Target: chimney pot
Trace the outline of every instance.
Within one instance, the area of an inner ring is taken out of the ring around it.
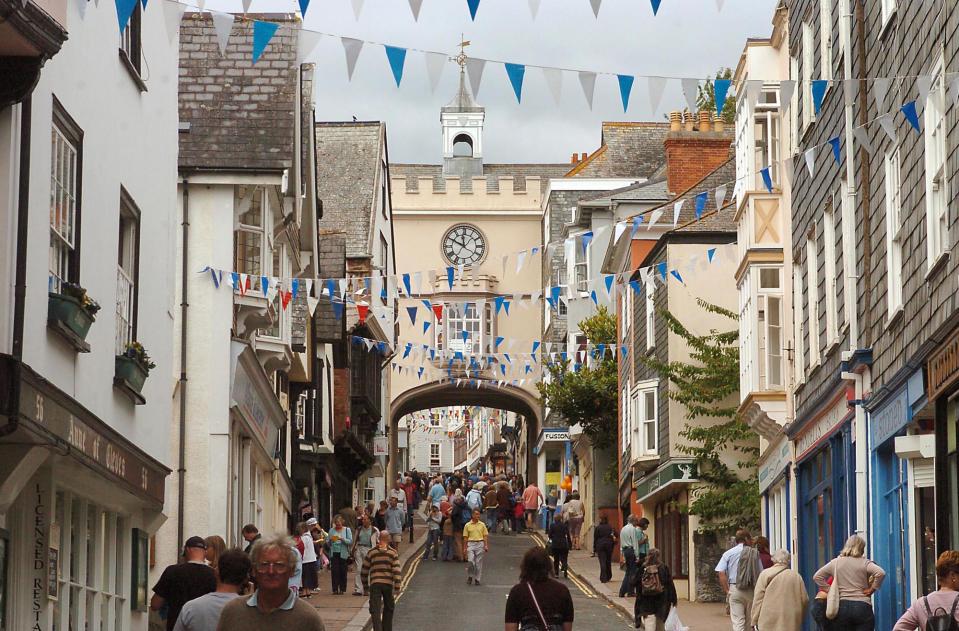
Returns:
[[[698,113],[699,123],[699,132],[707,132],[711,131],[711,114],[707,111],[701,111]]]
[[[670,127],[670,131],[680,131],[682,124],[682,116],[681,112],[677,111],[672,111],[669,115]]]
[[[684,117],[684,130],[688,132],[694,131],[695,119],[695,115],[691,112],[685,112]]]
[[[721,133],[725,131],[725,121],[719,116],[713,116],[714,126],[714,130]]]

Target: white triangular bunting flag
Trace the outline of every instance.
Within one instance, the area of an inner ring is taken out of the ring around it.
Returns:
[[[815,164],[817,149],[816,147],[812,147],[804,152],[804,158],[807,169],[810,177],[813,177],[815,172]]]
[[[698,93],[700,83],[698,79],[690,78],[685,78],[681,80],[682,91],[687,103],[688,111],[694,114],[697,110]]]
[[[884,77],[882,78],[877,78],[873,80],[873,97],[879,112],[886,112],[885,105],[886,99],[892,79]]]
[[[746,90],[747,102],[750,112],[754,111],[757,103],[762,94],[763,82],[762,80],[746,80]]]
[[[410,9],[413,14],[415,22],[419,20],[418,19],[423,0],[409,0]]]
[[[863,126],[853,128],[853,134],[857,143],[871,155],[874,150],[871,144],[868,133],[865,127]]]
[[[348,79],[351,80],[357,61],[359,55],[363,47],[364,43],[362,40],[346,37],[341,37],[341,42],[343,46],[346,57],[347,70],[348,74]]]
[[[479,89],[481,84],[482,75],[485,68],[486,60],[473,58],[469,58],[466,62],[466,67],[469,78],[470,86],[474,98],[478,98]]]
[[[301,28],[298,32],[297,53],[297,63],[301,64],[305,63],[316,47],[322,38],[322,34],[318,32],[310,31]]]
[[[951,81],[949,87],[949,94],[953,104],[959,104],[959,75],[956,75]]]
[[[234,14],[210,11],[212,18],[217,41],[221,54],[225,54],[234,21]]]
[[[724,7],[724,1],[726,0],[716,0],[716,4],[717,8],[718,11],[722,11]]]
[[[791,79],[787,80],[780,81],[780,105],[782,110],[785,111],[791,107],[792,99],[795,89],[796,81]]]
[[[651,76],[647,78],[648,93],[650,106],[653,115],[655,116],[658,111],[662,98],[668,79],[665,77],[657,77]]]
[[[558,106],[560,104],[562,89],[562,70],[555,68],[543,68],[543,73],[550,91],[555,102]]]
[[[615,224],[614,232],[613,243],[616,243],[619,239],[621,235],[625,232],[626,228],[626,223],[622,222],[619,222]]]
[[[163,3],[164,9],[164,17],[168,38],[171,44],[178,33],[182,17],[186,9],[186,5],[179,2],[168,1]]]
[[[80,13],[81,20],[85,18],[86,8],[87,8],[88,0],[77,0],[79,13]]]
[[[650,230],[662,216],[664,211],[661,208],[654,211],[653,212],[650,218],[650,221],[646,230]]]
[[[893,119],[894,113],[888,113],[878,118],[878,121],[885,132],[893,142],[897,142],[897,131],[896,124]]]
[[[249,9],[252,3],[252,0],[242,0],[243,12],[245,14],[249,12]]]
[[[589,71],[580,71],[578,74],[580,83],[585,97],[590,109],[592,109],[596,77],[596,73]]]
[[[528,0],[529,8],[532,18],[534,22],[537,17],[540,5],[541,0]]]
[[[413,278],[413,285],[415,289],[416,295],[422,295],[422,272],[414,272],[412,276]]]
[[[364,0],[351,0],[352,8],[356,19],[358,22],[364,4]]]
[[[727,192],[727,184],[722,184],[715,189],[715,194],[716,208],[718,209],[722,208],[726,198]]]
[[[933,80],[932,76],[928,75],[922,75],[916,78],[916,88],[918,96],[917,101],[917,106],[921,108],[925,107],[927,98],[928,98],[931,88]]]
[[[443,71],[447,62],[447,56],[439,53],[427,52],[424,54],[431,90],[434,94],[437,87]]]
[[[673,226],[675,227],[677,226],[681,211],[685,201],[685,199],[682,199],[674,203],[673,216]]]
[[[590,4],[595,17],[598,18],[598,14],[603,0],[590,0]]]
[[[516,273],[520,273],[524,265],[526,258],[528,252],[524,250],[517,254]]]

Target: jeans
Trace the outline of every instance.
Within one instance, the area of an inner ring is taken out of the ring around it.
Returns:
[[[436,559],[440,550],[441,532],[439,529],[431,529],[428,534],[428,538],[424,552],[423,557],[424,560],[428,559],[431,554],[433,559]]]
[[[361,570],[366,557],[370,550],[370,547],[357,545],[354,551],[354,566],[356,570],[354,578],[354,591],[360,593],[365,593],[365,591],[361,576]]]
[[[568,559],[569,549],[565,548],[560,549],[552,548],[551,550],[551,554],[553,558],[554,568],[554,574],[558,576],[561,569],[564,574],[568,574]]]
[[[495,531],[496,525],[497,508],[493,507],[494,508],[486,508],[485,513],[485,520],[484,520],[488,530],[491,532]]]
[[[453,545],[454,539],[453,535],[443,535],[442,538],[441,560],[446,561],[452,561],[454,557],[453,554]]]
[[[735,585],[731,585],[729,592],[728,599],[730,610],[730,615],[733,631],[746,631],[751,628],[751,610],[754,594],[754,590],[740,590]]]
[[[624,597],[635,593],[635,589],[633,584],[635,575],[637,569],[635,551],[631,546],[627,548],[622,548],[623,556],[625,563],[625,574],[619,592],[619,597]]]
[[[334,593],[339,592],[345,593],[347,584],[347,560],[339,555],[335,553],[331,558],[332,589]]]
[[[595,552],[598,558],[600,567],[600,581],[603,583],[609,582],[612,577],[611,559],[612,555],[612,547],[608,545],[596,547]]]
[[[824,628],[827,631],[875,631],[875,616],[871,605],[865,602],[841,600],[837,617],[832,620],[826,620]]]
[[[376,583],[370,586],[370,590],[369,609],[372,620],[372,626],[374,631],[392,631],[393,614],[395,605],[393,585]]]
[[[478,583],[482,580],[483,560],[485,553],[485,544],[481,541],[470,541],[467,545],[467,559],[469,562],[467,569],[468,577],[472,578]]]

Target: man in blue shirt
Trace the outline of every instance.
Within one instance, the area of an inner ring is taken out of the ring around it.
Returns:
[[[736,545],[725,552],[715,568],[720,584],[727,596],[733,631],[746,631],[751,620],[751,609],[754,585],[749,585],[747,589],[737,587],[740,558],[743,554],[743,549],[752,546],[752,539],[748,530],[741,529],[736,532],[735,539]],[[754,577],[763,570],[758,555],[754,555],[756,564]]]
[[[436,477],[429,491],[429,498],[431,505],[439,507],[442,498],[446,493],[439,477]]]

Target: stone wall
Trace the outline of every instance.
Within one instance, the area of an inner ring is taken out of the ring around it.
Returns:
[[[695,551],[696,600],[702,602],[725,602],[725,597],[716,575],[715,568],[724,552],[728,546],[725,542],[729,537],[721,537],[714,534],[697,533],[693,534]]]

